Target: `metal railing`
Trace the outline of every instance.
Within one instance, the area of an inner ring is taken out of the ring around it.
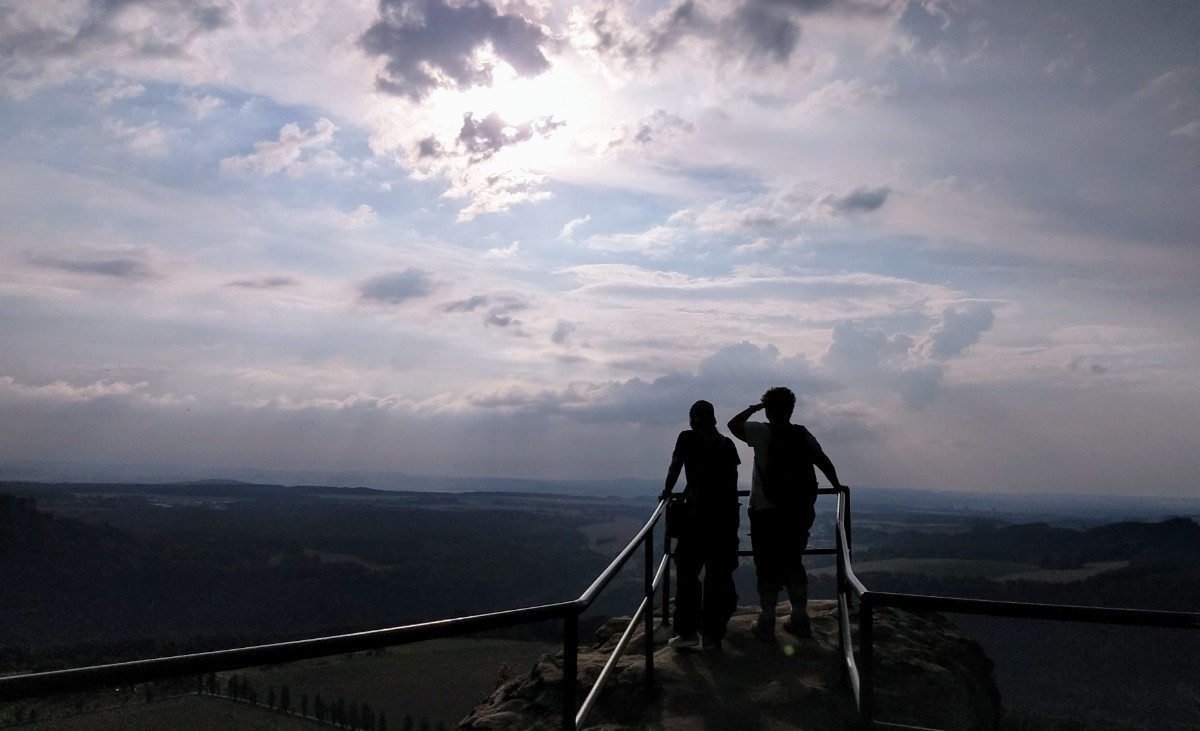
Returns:
[[[646,677],[647,690],[653,687],[653,596],[665,576],[670,556],[663,555],[656,568],[654,557],[654,530],[666,508],[661,501],[642,528],[576,600],[354,633],[248,647],[20,675],[0,678],[0,702],[21,700],[56,694],[200,675],[264,665],[299,661],[513,627],[551,620],[564,621],[563,640],[562,728],[573,731],[583,724],[640,622],[644,620]],[[639,549],[644,548],[644,598],[582,704],[577,699],[579,619]]]
[[[911,731],[934,731],[921,727],[875,720],[874,685],[874,615],[876,609],[886,607],[915,612],[945,612],[1021,619],[1092,623],[1158,628],[1200,629],[1200,614],[1196,613],[1014,602],[870,591],[855,574],[851,561],[849,523],[849,492],[845,490],[840,493],[836,526],[839,619],[844,664],[864,727],[868,729],[905,729]],[[859,658],[856,664],[851,642],[849,615],[852,596],[859,602]]]
[[[0,678],[0,701],[12,701],[68,692],[192,676],[270,664],[292,662],[555,620],[563,621],[563,648],[562,729],[574,731],[584,724],[616,664],[630,644],[640,621],[644,628],[645,683],[648,692],[654,688],[654,596],[660,585],[663,590],[661,608],[663,624],[669,623],[670,537],[665,535],[661,560],[654,561],[654,529],[664,514],[667,502],[661,500],[647,522],[576,600],[362,632],[249,647],[13,676]],[[874,611],[883,607],[922,612],[938,611],[1003,617],[1185,629],[1200,629],[1200,613],[1036,604],[870,591],[855,574],[851,560],[851,525],[849,488],[818,489],[820,495],[837,495],[835,547],[809,548],[804,554],[836,556],[839,639],[842,665],[865,728],[931,731],[918,727],[878,721],[874,718]],[[582,703],[577,698],[579,619],[640,548],[644,550],[643,599]],[[855,656],[850,609],[856,600],[859,608],[859,652]],[[750,556],[753,552],[740,550],[739,556]]]

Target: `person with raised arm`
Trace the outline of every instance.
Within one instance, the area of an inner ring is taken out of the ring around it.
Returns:
[[[773,640],[775,636],[776,608],[781,590],[786,587],[791,606],[790,617],[784,624],[784,630],[798,637],[812,637],[807,608],[808,581],[803,559],[814,518],[817,481],[813,467],[819,468],[834,487],[841,487],[834,465],[815,438],[804,426],[790,423],[797,398],[789,388],[778,386],[766,391],[759,402],[746,408],[727,423],[731,434],[752,447],[754,456],[749,505],[750,533],[760,604],[760,614],[752,626],[752,632],[762,640]],[[764,410],[768,422],[749,422],[749,417]]]

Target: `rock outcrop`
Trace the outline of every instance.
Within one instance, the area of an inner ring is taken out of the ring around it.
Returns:
[[[815,601],[808,607],[813,619],[813,638],[800,640],[780,631],[775,642],[763,642],[749,633],[756,610],[742,607],[733,618],[720,652],[678,651],[665,645],[667,627],[656,632],[655,691],[647,694],[640,630],[621,660],[583,728],[610,731],[629,729],[807,731],[859,728],[859,721],[841,665],[835,602]],[[980,648],[939,615],[921,615],[883,610],[876,616],[876,716],[879,720],[958,731],[995,730],[1000,716],[1000,698],[992,678],[991,663]],[[560,729],[562,676],[561,657],[546,655],[524,676],[502,685],[457,727],[461,731],[527,731]],[[582,699],[595,680],[628,620],[613,620],[598,632],[598,646],[580,650],[578,699]]]

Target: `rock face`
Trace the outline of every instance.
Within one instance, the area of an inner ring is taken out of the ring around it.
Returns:
[[[654,692],[647,693],[640,630],[628,647],[583,728],[610,731],[626,729],[808,731],[859,728],[860,722],[841,665],[835,602],[818,600],[808,605],[814,628],[812,639],[798,639],[780,631],[774,642],[764,642],[749,634],[756,609],[741,608],[733,618],[720,652],[678,651],[665,645],[668,627],[656,631]],[[993,730],[1000,719],[1000,699],[992,678],[991,663],[977,644],[962,635],[942,617],[881,610],[876,612],[876,718],[881,721],[957,731]],[[506,683],[457,726],[460,731],[523,731],[561,728],[562,657],[546,656],[524,677]],[[578,699],[584,699],[628,620],[613,620],[598,632],[598,646],[580,650]],[[787,604],[780,604],[780,617],[786,616]]]

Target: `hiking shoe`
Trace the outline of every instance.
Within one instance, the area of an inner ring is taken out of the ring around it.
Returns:
[[[700,647],[701,644],[700,639],[697,635],[693,634],[688,636],[678,635],[673,637],[668,641],[668,645],[675,649],[692,649]]]
[[[758,619],[752,622],[750,629],[751,634],[758,639],[768,642],[771,642],[775,640],[774,630],[768,630],[759,623]]]
[[[812,638],[811,624],[808,616],[798,618],[790,618],[783,623],[783,630],[799,638]]]

